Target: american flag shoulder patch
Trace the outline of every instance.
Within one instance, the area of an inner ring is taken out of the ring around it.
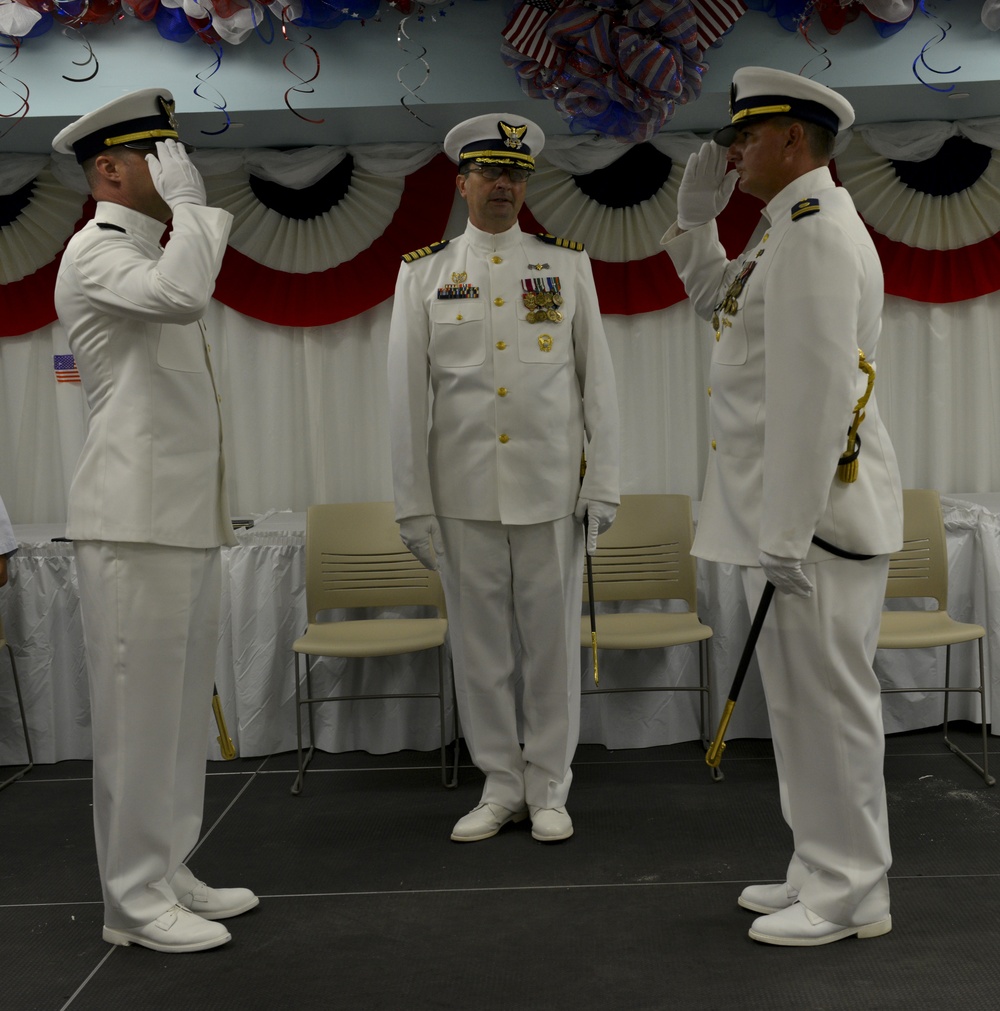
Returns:
[[[820,212],[820,202],[818,198],[804,198],[796,203],[791,210],[791,220],[796,221],[803,217]]]
[[[79,372],[76,366],[74,354],[59,354],[53,356],[53,361],[54,373],[56,381],[62,383],[80,383],[81,381]]]

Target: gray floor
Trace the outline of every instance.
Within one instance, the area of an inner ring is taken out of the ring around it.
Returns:
[[[137,947],[113,948],[100,940],[101,912],[91,838],[89,763],[70,762],[36,768],[0,795],[0,939],[3,949],[0,1007],[14,1011],[157,1011],[169,1009],[412,1011],[513,1008],[540,1011],[703,1009],[970,1009],[1000,1007],[1000,793],[943,748],[937,731],[889,737],[886,769],[895,862],[891,873],[894,930],[884,937],[807,949],[772,948],[750,941],[746,932],[753,916],[734,903],[744,883],[780,878],[790,843],[778,809],[773,760],[767,741],[732,741],[725,754],[725,781],[712,783],[697,743],[619,753],[588,745],[578,751],[570,809],[578,832],[568,843],[547,846],[534,842],[525,826],[508,826],[493,840],[464,846],[448,842],[451,823],[477,802],[482,778],[466,765],[457,791],[440,787],[434,755],[317,755],[302,797],[289,796],[294,755],[210,764],[205,837],[189,864],[211,884],[252,886],[261,897],[261,907],[229,923],[233,942],[206,953],[168,956]],[[956,735],[974,749],[977,739],[970,726]]]

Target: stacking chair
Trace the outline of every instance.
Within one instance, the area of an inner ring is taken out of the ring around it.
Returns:
[[[290,792],[300,794],[315,745],[313,707],[324,702],[408,698],[438,698],[442,784],[449,788],[457,784],[458,741],[449,775],[445,721],[445,683],[453,685],[446,657],[447,620],[442,588],[437,573],[426,570],[401,541],[390,501],[361,503],[312,505],[308,510],[306,529],[306,598],[308,621],[306,632],[294,642],[298,773]],[[348,658],[383,657],[412,653],[432,649],[437,649],[437,690],[313,696],[311,658],[317,656]],[[391,608],[419,605],[434,609],[437,616],[318,619],[322,612],[362,608]],[[309,739],[308,753],[303,751],[302,708],[308,711]],[[304,686],[300,673],[300,655],[305,657]]]
[[[685,644],[698,643],[699,676],[697,685],[608,686],[605,676],[598,687],[583,690],[583,695],[643,691],[694,691],[700,693],[700,728],[703,747],[709,748],[709,721],[712,711],[710,659],[707,644],[714,630],[700,621],[697,610],[696,561],[689,551],[694,537],[690,496],[673,494],[623,495],[614,524],[598,538],[598,552],[592,559],[594,602],[682,601],[687,611],[632,611],[596,614],[597,649],[660,649]],[[588,614],[581,619],[581,645],[589,650],[592,645],[590,619]],[[589,580],[584,579],[584,600],[590,600]],[[712,770],[713,778],[723,778],[717,769]]]
[[[30,742],[28,727],[13,651],[6,639],[3,626],[2,617],[0,617],[0,649],[5,646],[8,652],[22,725],[27,755],[27,765],[21,768],[14,774],[0,783],[0,790],[24,776],[33,766],[33,759]]]
[[[902,550],[891,555],[887,583],[886,598],[932,598],[937,604],[937,610],[882,610],[878,649],[910,649],[945,646],[946,657],[944,685],[883,688],[883,693],[918,692],[944,692],[943,727],[945,745],[980,774],[987,785],[994,785],[995,779],[988,771],[987,725],[983,646],[985,630],[981,625],[954,620],[948,613],[948,560],[944,526],[938,491],[926,489],[905,489],[903,493],[904,507],[904,542]],[[982,765],[948,738],[949,696],[953,692],[978,693],[982,736]],[[978,685],[967,687],[951,685],[951,645],[973,641],[978,643]]]

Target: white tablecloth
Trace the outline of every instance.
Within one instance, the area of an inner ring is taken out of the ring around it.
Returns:
[[[292,641],[304,631],[304,513],[274,513],[239,533],[240,544],[223,551],[223,598],[216,678],[230,734],[240,754],[250,757],[295,749],[295,733]],[[91,757],[89,703],[73,552],[58,526],[16,526],[21,549],[12,559],[10,584],[0,590],[0,607],[17,662],[36,761],[44,763]],[[950,562],[950,611],[953,617],[987,627],[987,670],[995,726],[1000,710],[1000,500],[1000,494],[943,498]],[[328,752],[363,750],[380,754],[406,749],[430,750],[437,746],[437,707],[433,699],[340,703],[316,707],[317,745]],[[617,749],[675,743],[699,737],[696,693],[637,693],[584,698],[581,740]],[[716,696],[709,730],[714,731],[751,622],[736,567],[699,561],[699,613],[714,630],[710,652]],[[692,684],[697,677],[697,646],[645,652],[600,651],[602,685],[659,681]],[[321,660],[316,670],[320,683],[361,676],[367,687],[389,681],[394,687],[426,685],[436,677],[430,655],[365,661]],[[943,682],[944,650],[879,652],[875,664],[885,686]],[[911,692],[882,698],[887,733],[940,724],[942,695]],[[728,738],[769,736],[768,722],[758,674],[752,666],[729,727]],[[14,693],[6,656],[0,658],[0,764],[16,764],[23,755]],[[953,679],[971,685],[976,675],[976,645],[953,648]],[[974,696],[952,696],[952,717],[979,720]],[[215,723],[209,711],[205,718],[210,757],[218,757]],[[582,677],[591,679],[590,651],[581,656]]]

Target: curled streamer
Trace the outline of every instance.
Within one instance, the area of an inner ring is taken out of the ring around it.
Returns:
[[[199,99],[212,103],[216,111],[222,112],[226,119],[221,129],[212,131],[200,130],[202,134],[209,136],[217,136],[226,132],[231,124],[231,118],[228,112],[226,100],[222,94],[213,86],[209,86],[218,98],[217,102],[203,94],[203,87],[212,76],[217,73],[221,66],[222,58],[222,48],[221,43],[216,43],[212,46],[215,63],[207,73],[205,71],[199,72],[195,75],[199,83],[192,91]]]
[[[919,6],[922,13],[927,17],[932,18],[940,23],[936,26],[941,34],[937,37],[927,40],[914,60],[912,66],[914,75],[921,84],[938,93],[947,93],[956,89],[954,84],[944,87],[936,87],[923,79],[918,70],[918,63],[932,73],[942,75],[955,73],[961,69],[960,65],[950,70],[938,70],[927,63],[926,56],[927,51],[946,39],[948,31],[952,28],[951,22],[943,21],[934,14],[926,9],[925,0],[920,0]]]
[[[397,71],[397,82],[416,100],[424,103],[423,99],[415,93],[425,84],[430,74],[429,64],[424,58],[427,52],[426,48],[421,46],[420,54],[401,66]],[[415,62],[423,63],[424,71],[422,80],[413,89],[405,84],[402,78],[403,71]],[[404,54],[412,55],[404,43],[403,38],[408,42],[413,42],[405,31],[405,26],[408,16],[402,18],[397,30],[397,45]],[[400,103],[406,111],[425,126],[430,126],[418,116],[407,104],[405,96],[400,96]]]
[[[299,118],[306,122],[317,124],[325,122],[324,118],[312,119],[302,114],[291,105],[289,95],[293,93],[304,94],[312,94],[315,90],[309,85],[319,77],[321,62],[319,54],[315,48],[308,44],[312,37],[307,32],[304,40],[298,41],[292,38],[289,29],[292,23],[285,19],[286,7],[282,12],[282,21],[281,28],[282,34],[288,43],[311,53],[314,63],[314,72],[310,77],[304,78],[289,66],[289,52],[285,53],[282,59],[282,64],[288,73],[297,78],[299,83],[288,88],[284,94],[284,101],[288,109]]]
[[[99,62],[88,39],[76,25],[66,26],[61,30],[64,37],[70,38],[75,36],[80,43],[86,49],[87,57],[84,61],[72,61],[74,66],[85,68],[93,64],[93,70],[84,77],[73,77],[62,75],[63,79],[72,83],[84,83],[93,79],[99,71]]]
[[[18,37],[11,37],[9,43],[3,43],[4,48],[10,48],[13,52],[0,63],[0,88],[12,94],[19,100],[20,104],[17,110],[11,113],[0,113],[0,119],[13,120],[9,127],[0,134],[0,138],[5,136],[28,114],[30,89],[25,82],[7,73],[6,68],[11,66],[19,54],[21,41]],[[10,80],[20,86],[23,93],[19,93],[9,82]]]

